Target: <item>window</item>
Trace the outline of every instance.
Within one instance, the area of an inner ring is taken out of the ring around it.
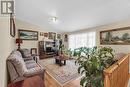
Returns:
[[[95,32],[85,32],[87,33],[73,34],[69,35],[69,48],[72,49],[73,49],[81,47],[91,47],[95,46]]]

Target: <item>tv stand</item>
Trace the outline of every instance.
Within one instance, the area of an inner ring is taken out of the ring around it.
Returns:
[[[55,53],[53,52],[49,53],[41,53],[43,54],[39,55],[40,59],[44,59],[54,57],[55,55]]]
[[[39,58],[42,59],[50,58],[56,56],[56,53],[48,50],[46,49],[47,47],[46,46],[49,45],[53,47],[55,47],[55,42],[49,42],[43,41],[39,41]],[[46,44],[47,42],[47,45]]]

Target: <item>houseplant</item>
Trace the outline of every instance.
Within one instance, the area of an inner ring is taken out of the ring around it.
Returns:
[[[115,62],[114,57],[114,52],[112,48],[108,47],[92,47],[94,48],[80,47],[82,48],[75,49],[74,52],[74,56],[78,57],[77,58],[76,63],[77,64],[79,65],[78,72],[83,75],[81,79],[80,84],[83,87],[103,87],[103,70],[107,68],[113,64]]]
[[[71,49],[67,49],[62,42],[62,40],[60,40],[59,51],[59,53],[67,55],[68,57],[72,57],[72,53]]]

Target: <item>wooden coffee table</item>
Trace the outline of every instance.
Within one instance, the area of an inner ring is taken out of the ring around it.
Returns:
[[[58,56],[56,57],[55,58],[55,63],[61,65],[59,66],[66,65],[66,60],[68,60],[68,58],[62,58]],[[63,60],[64,63],[62,63]]]

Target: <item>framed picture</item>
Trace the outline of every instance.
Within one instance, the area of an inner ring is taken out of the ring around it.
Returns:
[[[42,36],[44,36],[44,33],[42,31]]]
[[[40,31],[40,36],[44,36],[42,31],[41,33]]]
[[[42,36],[42,32],[40,32],[40,36]]]
[[[102,31],[100,33],[100,44],[103,45],[130,45],[130,27],[125,27],[123,28],[114,29],[110,30]]]
[[[18,30],[18,34],[20,39],[25,40],[38,40],[38,31],[25,30]]]
[[[56,37],[56,33],[52,32],[49,32],[49,37],[47,38],[52,39],[54,40]]]
[[[15,23],[14,19],[11,13],[10,16],[10,35],[13,37],[15,37],[16,34]]]
[[[48,33],[44,33],[44,37],[48,37]]]
[[[57,39],[61,39],[61,34],[57,34]]]
[[[66,33],[64,36],[64,41],[67,42],[68,42],[68,35]]]

